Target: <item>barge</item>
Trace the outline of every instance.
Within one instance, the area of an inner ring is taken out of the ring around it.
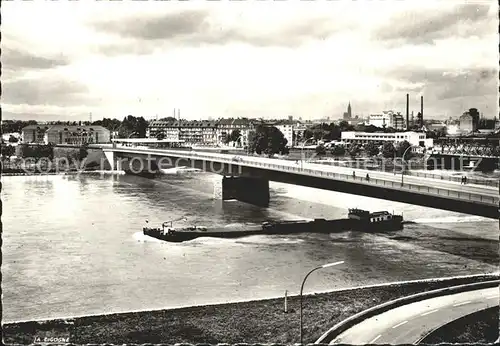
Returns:
[[[170,242],[181,242],[195,239],[201,237],[230,238],[237,238],[255,235],[278,235],[304,233],[328,233],[341,232],[351,230],[365,232],[372,232],[395,231],[403,228],[403,219],[402,215],[395,215],[385,211],[371,213],[367,211],[359,209],[349,209],[348,218],[329,220],[324,219],[265,222],[259,227],[250,228],[243,230],[213,229],[209,230],[205,227],[195,226],[180,228],[174,228],[171,221],[162,223],[161,228],[157,228],[143,227],[143,234],[158,239]]]

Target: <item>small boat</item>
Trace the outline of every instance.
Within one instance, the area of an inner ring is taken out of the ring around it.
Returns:
[[[356,220],[356,228],[363,231],[392,231],[399,230],[403,228],[403,215],[398,215],[392,214],[387,211],[380,211],[372,213],[368,211],[356,208],[352,208],[348,210],[348,218],[352,220]]]

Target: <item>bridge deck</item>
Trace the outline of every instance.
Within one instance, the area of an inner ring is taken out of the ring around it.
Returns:
[[[176,157],[191,160],[202,160],[223,163],[231,165],[299,175],[358,184],[367,188],[376,186],[393,192],[398,191],[426,196],[434,196],[450,200],[471,202],[477,206],[491,206],[498,207],[499,199],[498,189],[494,187],[473,185],[462,185],[457,182],[404,175],[404,184],[401,184],[401,175],[394,175],[390,173],[369,171],[310,163],[298,163],[291,161],[246,156],[240,157],[238,161],[234,161],[234,155],[214,153],[204,153],[188,151],[154,149],[112,148],[103,150],[122,153]],[[366,172],[370,173],[370,181],[365,180]],[[354,170],[357,176],[351,175]],[[473,210],[471,214],[478,214]],[[448,209],[444,205],[442,209]]]

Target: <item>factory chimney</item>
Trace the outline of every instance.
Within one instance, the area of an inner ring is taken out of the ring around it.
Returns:
[[[424,118],[423,103],[423,96],[421,96],[421,111],[420,109],[421,117],[421,122],[420,126],[423,126],[424,124]]]
[[[409,95],[407,92],[406,97],[406,129],[408,130],[410,126],[409,119]]]

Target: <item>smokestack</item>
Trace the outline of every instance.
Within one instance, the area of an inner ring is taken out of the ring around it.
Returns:
[[[179,122],[181,120],[180,115],[180,109],[176,110],[178,111],[178,116]]]
[[[409,95],[407,92],[406,97],[406,127],[408,130],[410,126],[409,125]]]
[[[176,110],[174,107],[173,112],[173,117],[175,120],[176,116]]]
[[[419,125],[423,126],[424,120],[423,102],[423,96],[421,96],[421,113],[420,111],[421,115],[421,124]]]

